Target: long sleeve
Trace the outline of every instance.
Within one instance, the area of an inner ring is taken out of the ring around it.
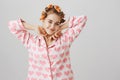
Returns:
[[[67,42],[71,45],[73,41],[77,38],[80,33],[85,26],[87,20],[87,16],[83,15],[79,16],[74,16],[70,17],[68,28],[65,32],[64,35],[65,40],[67,40]]]
[[[12,20],[8,22],[8,27],[11,33],[15,35],[19,40],[21,40],[25,47],[29,47],[28,46],[30,42],[29,38],[33,36],[33,35],[26,30],[22,23],[22,19],[19,18],[18,20]]]

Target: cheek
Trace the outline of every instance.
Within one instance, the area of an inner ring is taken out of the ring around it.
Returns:
[[[49,26],[49,24],[48,23],[44,23],[43,25],[45,29],[46,27],[46,30]]]
[[[59,25],[57,28],[58,29],[60,29]]]
[[[55,29],[56,31],[60,29],[59,25],[58,27],[57,25]]]

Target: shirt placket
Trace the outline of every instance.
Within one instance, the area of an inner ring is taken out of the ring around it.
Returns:
[[[45,41],[44,37],[42,37],[42,44],[44,48],[45,46],[46,50],[48,59],[50,71],[51,80],[53,80],[53,77],[52,68],[51,64],[52,65],[51,61],[50,56],[49,48],[53,46],[53,45],[48,47]]]

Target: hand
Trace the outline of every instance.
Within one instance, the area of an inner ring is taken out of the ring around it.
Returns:
[[[59,30],[62,30],[66,28],[68,28],[70,19],[70,16],[67,21],[66,21],[60,25],[61,29]]]
[[[35,31],[39,34],[37,35],[47,36],[48,35],[44,28],[39,26],[38,25],[35,29]]]
[[[62,34],[60,29],[59,31],[55,32],[50,38],[54,40],[58,39]]]
[[[55,40],[57,39],[62,35],[61,30],[56,31],[55,33],[51,35],[47,34],[47,33],[43,27],[37,26],[35,29],[35,30],[38,34],[39,35],[46,37],[50,37],[50,39]]]
[[[62,34],[61,31],[66,28],[68,28],[70,19],[70,16],[67,21],[60,25],[61,28],[51,36],[51,39],[55,39],[59,38]]]
[[[62,37],[62,35],[61,31],[66,28],[68,28],[70,19],[70,16],[67,21],[60,25],[61,28],[51,36],[51,39],[56,39],[60,37],[61,35]]]

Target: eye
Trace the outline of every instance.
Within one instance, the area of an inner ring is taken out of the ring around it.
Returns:
[[[53,21],[49,21],[47,22],[51,24],[52,22]]]
[[[57,24],[56,22],[56,25],[60,25],[59,21]]]

